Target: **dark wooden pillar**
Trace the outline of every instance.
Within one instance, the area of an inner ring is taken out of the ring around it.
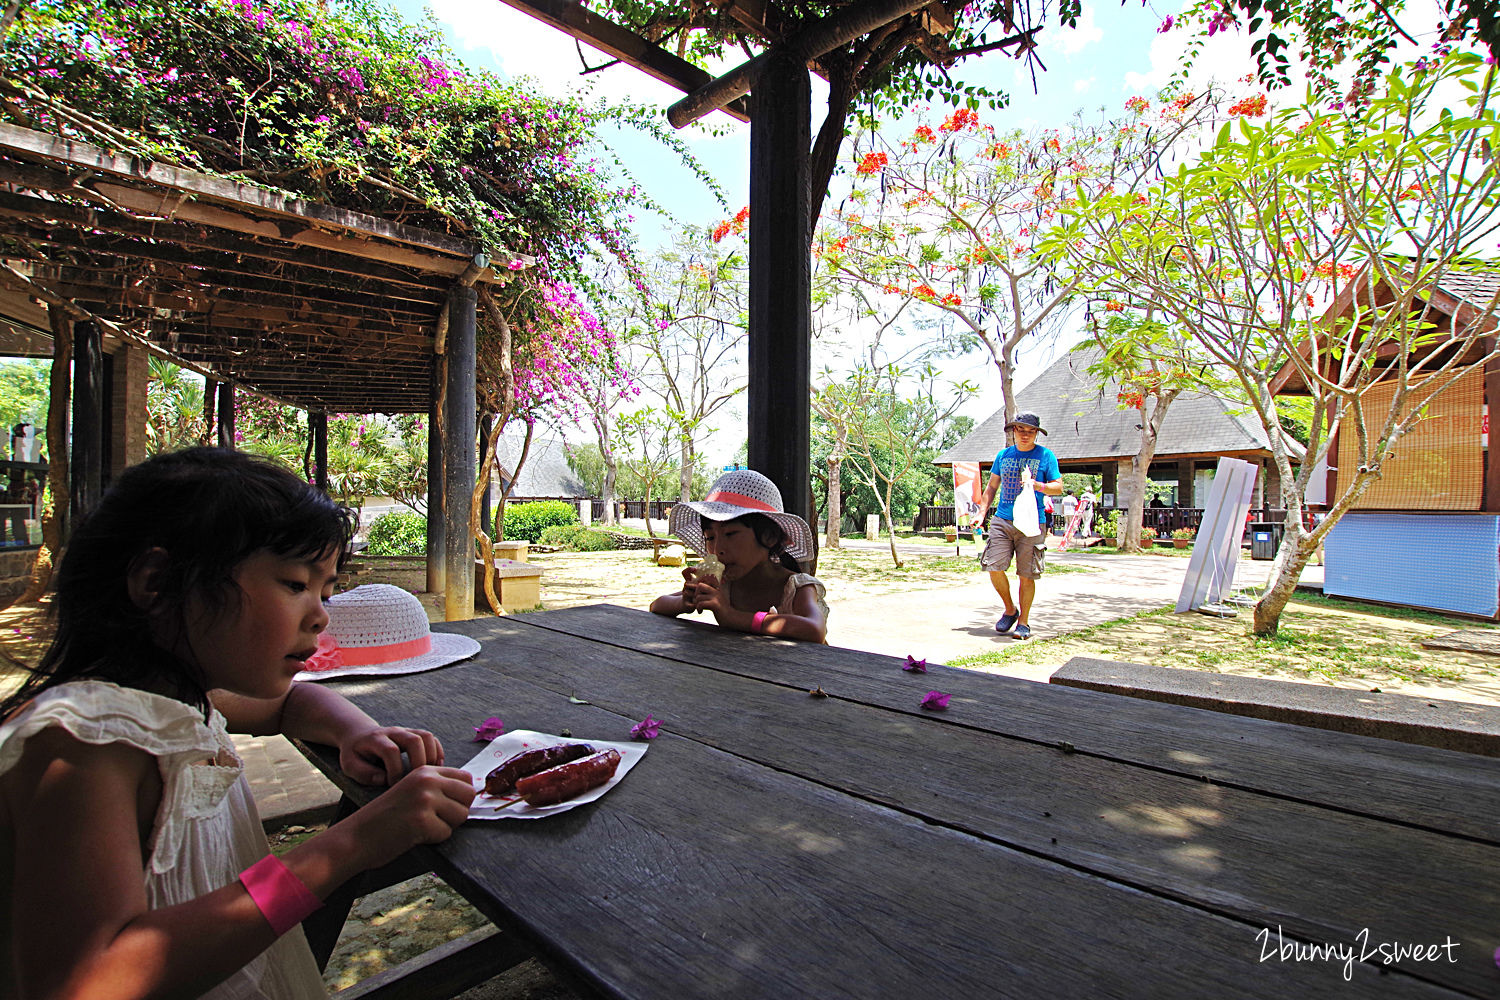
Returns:
[[[445,565],[444,440],[443,428],[447,365],[445,355],[434,355],[430,379],[430,400],[428,419],[428,475],[426,550],[426,590],[433,595],[445,591]]]
[[[216,430],[215,439],[218,447],[230,449],[235,448],[235,415],[234,411],[235,391],[233,384],[229,382],[224,382],[219,385],[218,392]]]
[[[1195,461],[1191,459],[1183,459],[1178,462],[1177,470],[1178,492],[1178,502],[1183,507],[1195,507],[1194,489]]]
[[[103,478],[103,360],[100,330],[92,320],[75,322],[73,331],[72,438],[69,524],[74,525],[99,501]]]
[[[208,445],[215,443],[216,439],[217,411],[217,391],[220,383],[212,378],[206,378],[203,396],[203,410],[202,414],[203,428],[199,444]]]
[[[811,201],[809,176],[810,124],[810,83],[805,61],[785,52],[772,54],[754,85],[751,97],[748,382],[748,464],[771,479],[780,489],[786,510],[812,522],[810,486],[810,259]]]
[[[482,498],[481,521],[481,528],[485,534],[493,536],[491,525],[491,514],[493,502],[493,475],[486,478]],[[481,449],[487,447],[488,441],[493,428],[493,414],[485,413],[479,417],[479,433],[478,444]],[[479,466],[484,467],[481,460]]]
[[[311,438],[313,461],[313,483],[320,490],[327,494],[329,487],[327,444],[328,419],[326,411],[309,411],[308,416],[309,433]]]
[[[469,521],[470,501],[475,481],[476,445],[476,364],[475,349],[477,294],[472,287],[457,285],[448,293],[449,320],[446,347],[447,370],[443,449],[445,509],[445,576],[444,597],[445,621],[465,620],[474,617],[474,553]]]

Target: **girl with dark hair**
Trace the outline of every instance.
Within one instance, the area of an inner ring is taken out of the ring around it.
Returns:
[[[827,608],[823,583],[802,571],[798,560],[811,559],[813,549],[812,534],[803,518],[784,512],[779,489],[761,473],[737,469],[719,477],[703,502],[682,502],[673,507],[669,522],[670,531],[707,559],[702,567],[683,569],[684,588],[655,599],[649,610],[667,616],[709,610],[721,626],[786,638],[826,642]]]
[[[443,749],[428,731],[381,726],[328,687],[293,682],[329,620],[325,609],[351,538],[349,513],[305,482],[267,461],[228,451],[202,448],[160,456],[125,471],[71,537],[57,576],[56,637],[34,676],[0,704],[0,901],[0,996],[324,998],[321,977],[299,925],[333,889],[355,874],[388,862],[416,844],[443,841],[465,819],[474,791],[467,773],[443,766]],[[394,786],[375,802],[277,859],[269,851],[230,733],[285,734],[339,748],[343,770],[357,781]],[[414,769],[403,777],[403,752]]]

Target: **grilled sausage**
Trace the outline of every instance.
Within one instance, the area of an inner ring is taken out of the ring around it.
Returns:
[[[518,779],[561,764],[576,760],[594,753],[594,748],[588,744],[565,744],[520,752],[507,759],[489,773],[485,780],[485,793],[492,796],[508,795],[515,790]]]
[[[563,801],[605,784],[614,774],[621,760],[619,751],[613,748],[583,759],[553,767],[521,779],[517,782],[516,789],[529,806],[543,806]]]

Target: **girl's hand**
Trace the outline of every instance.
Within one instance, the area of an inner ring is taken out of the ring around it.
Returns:
[[[722,597],[717,578],[706,575],[699,578],[696,585],[696,593],[695,608],[699,610],[707,610],[717,614],[729,607]]]
[[[416,768],[395,783],[390,789],[335,827],[351,824],[359,830],[354,840],[364,855],[363,868],[379,867],[393,860],[414,846],[442,842],[467,818],[470,805],[476,793],[470,775],[461,769],[428,765]]]
[[[695,612],[698,610],[696,602],[696,583],[698,570],[691,567],[685,567],[682,571],[684,583],[681,593],[682,600],[688,609]]]
[[[443,765],[444,755],[440,742],[431,732],[392,726],[378,726],[354,733],[339,744],[340,766],[344,773],[363,784],[395,785],[405,773],[401,757],[404,751],[412,771],[427,765]]]

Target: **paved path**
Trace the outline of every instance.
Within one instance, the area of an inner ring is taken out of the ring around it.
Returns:
[[[994,622],[1003,612],[1003,605],[985,575],[960,586],[857,599],[839,599],[829,618],[829,644],[866,651],[899,655],[909,653],[939,664],[964,655],[982,653],[1018,641],[994,633]],[[1188,560],[1155,556],[1123,557],[1049,552],[1048,564],[1096,568],[1097,572],[1057,573],[1041,579],[1030,619],[1034,638],[1046,638],[1163,607],[1176,601]],[[1042,680],[1051,672],[1020,666],[1016,675]],[[1017,581],[1011,576],[1013,595]]]

